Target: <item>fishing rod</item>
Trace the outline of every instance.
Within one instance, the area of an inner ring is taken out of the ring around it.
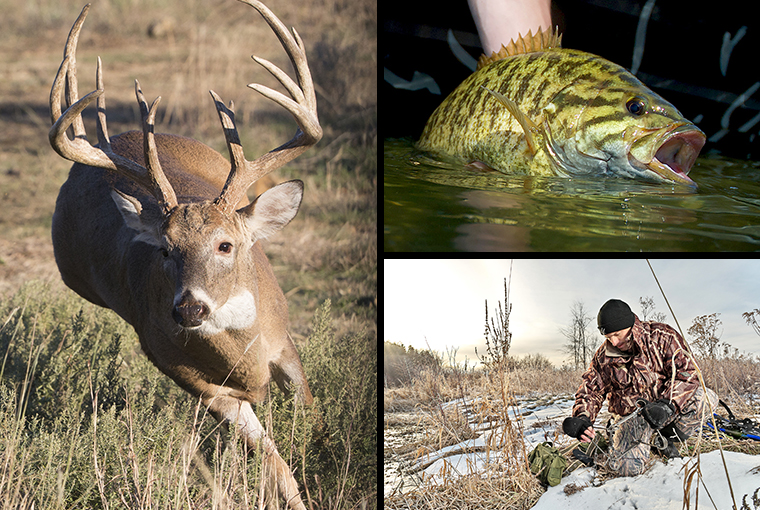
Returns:
[[[645,259],[664,298],[674,320],[680,332],[690,356],[694,364],[699,375],[699,379],[706,396],[707,395],[704,381],[690,346],[686,341],[682,330],[675,314],[653,269],[649,260],[650,259]],[[718,438],[719,449],[731,496],[734,510],[737,510],[736,500],[722,447]],[[713,425],[716,429],[717,426],[714,413],[713,414]],[[699,453],[697,450],[697,464],[699,461]]]

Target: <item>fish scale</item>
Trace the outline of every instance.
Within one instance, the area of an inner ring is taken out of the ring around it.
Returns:
[[[622,67],[593,54],[559,47],[559,34],[548,30],[535,36],[530,34],[489,57],[482,57],[477,71],[464,80],[441,104],[430,117],[417,145],[420,149],[459,157],[466,163],[476,162],[504,173],[538,175],[613,175],[659,181],[670,181],[696,186],[687,174],[704,142],[704,134],[672,105],[652,91]]]

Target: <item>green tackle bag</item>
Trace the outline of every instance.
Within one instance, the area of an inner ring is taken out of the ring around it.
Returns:
[[[559,484],[561,480],[562,474],[567,464],[567,459],[561,454],[557,448],[553,447],[551,442],[545,442],[538,445],[529,455],[528,460],[530,464],[531,472],[537,475],[538,480],[551,486],[555,486]]]

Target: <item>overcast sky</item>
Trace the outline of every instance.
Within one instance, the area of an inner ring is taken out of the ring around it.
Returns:
[[[498,302],[504,300],[504,278],[509,279],[510,260],[413,260],[385,259],[384,264],[384,340],[422,349],[426,348],[425,337],[433,350],[445,352],[446,347],[458,347],[457,359],[476,361],[474,347],[481,353],[485,352],[484,324],[486,299],[491,318]],[[623,299],[641,319],[640,297],[653,297],[656,312],[665,313],[669,324],[677,328],[645,260],[532,260],[516,259],[513,263],[510,296],[513,305],[510,321],[512,340],[510,354],[520,356],[529,353],[542,353],[558,366],[567,358],[561,349],[566,340],[558,330],[570,324],[573,301],[581,301],[594,319],[589,328],[599,343],[603,339],[596,328],[596,316],[601,306],[610,298]],[[760,355],[760,338],[740,315],[760,307],[760,260],[650,260],[683,331],[687,331],[695,317],[719,312],[723,330],[721,339],[742,351]]]

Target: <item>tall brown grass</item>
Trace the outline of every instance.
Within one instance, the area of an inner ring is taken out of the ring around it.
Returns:
[[[247,456],[237,435],[222,429],[197,401],[162,374],[140,352],[135,331],[112,312],[87,303],[70,292],[60,293],[34,282],[0,304],[0,509],[109,508],[156,508],[201,509],[251,508],[261,503],[262,457],[259,451]],[[337,336],[332,325],[329,299],[315,313],[310,337],[300,352],[315,401],[307,408],[295,405],[292,396],[275,391],[255,411],[274,439],[283,458],[295,469],[304,500],[314,509],[372,508],[376,503],[376,358],[374,345],[361,334]]]

